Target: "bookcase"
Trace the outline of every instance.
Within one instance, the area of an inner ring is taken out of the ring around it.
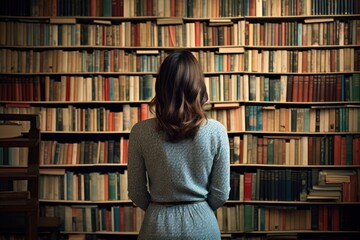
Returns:
[[[0,218],[1,224],[0,235],[4,234],[9,237],[10,234],[15,232],[16,235],[23,239],[38,239],[38,225],[39,217],[38,213],[39,207],[38,201],[39,161],[39,145],[40,140],[39,117],[36,115],[24,114],[20,115],[12,114],[0,114],[0,121],[5,127],[16,129],[13,131],[8,131],[7,134],[0,138],[1,161],[0,172],[0,184],[1,188],[0,195]],[[29,131],[25,132],[20,131],[21,126],[13,128],[9,123],[19,122],[22,123],[26,122],[29,127]],[[8,130],[2,128],[3,133]]]
[[[133,0],[19,1],[4,0],[0,11],[0,59],[0,113],[39,113],[41,117],[40,186],[40,216],[59,216],[63,222],[62,234],[86,234],[94,238],[109,239],[115,237],[136,238],[144,214],[128,200],[126,188],[127,143],[131,126],[140,120],[152,117],[148,104],[154,93],[154,80],[159,66],[168,53],[176,49],[190,49],[202,64],[210,98],[208,117],[218,119],[228,130],[231,153],[231,192],[229,201],[216,213],[223,236],[228,239],[357,239],[360,235],[360,226],[357,220],[360,210],[360,153],[360,3],[355,0],[274,0],[268,1],[236,0],[177,0],[171,1]]]

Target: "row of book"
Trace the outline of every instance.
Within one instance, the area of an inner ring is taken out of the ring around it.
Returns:
[[[50,19],[50,23],[4,22],[0,21],[0,30],[4,32],[0,40],[0,45],[17,46],[106,46],[129,47],[181,47],[225,45],[244,46],[300,46],[349,45],[360,44],[360,38],[356,31],[360,26],[359,20],[335,20],[331,18],[327,19],[308,19],[303,22],[259,23],[253,23],[245,20],[216,22],[215,20],[197,21],[186,23],[181,19],[167,19],[167,25],[162,24],[163,19],[157,19],[152,21],[136,22],[125,21],[120,23],[97,24],[95,20],[93,24],[85,23],[78,23],[76,18],[65,20],[57,24],[56,19]],[[227,26],[218,26],[223,24]]]
[[[285,102],[325,102],[356,101],[360,101],[360,74],[355,73],[348,75],[283,75],[279,77],[273,76],[262,76],[243,74],[222,74],[218,76],[205,76],[204,80],[207,88],[210,101],[262,101]],[[20,77],[6,76],[0,77],[0,100],[7,101],[60,101],[64,102],[119,101],[133,101],[150,100],[155,94],[155,77],[151,75],[131,76],[133,75],[121,75],[116,77],[99,75],[86,77],[82,76],[67,76],[26,76]]]
[[[0,65],[0,72],[7,73],[16,73],[20,72],[27,73],[42,73],[83,72],[99,71],[111,73],[122,72],[157,72],[159,65],[169,53],[163,50],[148,50],[126,51],[121,49],[103,50],[96,50],[89,52],[85,50],[77,51],[52,50],[40,51],[13,51],[9,49],[0,49],[0,55],[7,64]],[[242,48],[240,50],[236,48],[228,48],[235,53],[222,53],[214,51],[208,51],[200,50],[197,52],[193,52],[194,56],[200,61],[204,72],[244,71],[244,56]]]
[[[295,207],[282,207],[243,205],[238,206],[224,206],[217,210],[216,214],[219,224],[221,230],[225,232],[242,231],[248,232],[255,231],[288,231],[292,230],[305,231],[311,229],[311,209],[298,209]]]
[[[5,147],[0,147],[0,166],[6,165],[9,166],[27,166],[28,162],[28,155],[29,149],[24,147],[13,147],[9,148]]]
[[[350,106],[324,106],[308,108],[276,108],[271,106],[247,105],[237,106],[230,108],[223,107],[221,103],[218,108],[217,104],[211,109],[206,111],[206,115],[210,118],[215,119],[222,123],[228,131],[233,131],[237,132],[242,131],[276,132],[293,133],[332,133],[341,132],[358,133],[360,128],[359,123],[360,108]],[[89,132],[112,131],[130,131],[131,127],[139,121],[149,118],[153,116],[147,103],[141,103],[139,107],[123,104],[121,110],[114,111],[104,107],[94,108],[84,108],[71,105],[67,107],[32,107],[26,108],[1,106],[0,113],[33,113],[40,114],[40,129],[43,131],[85,131]]]
[[[360,138],[356,135],[337,135],[315,136],[260,136],[249,134],[244,134],[243,137],[237,136],[229,137],[231,156],[231,163],[236,164],[271,164],[292,166],[331,165],[360,165]]]
[[[162,59],[158,55],[132,54],[128,54],[123,50],[116,49],[110,50],[94,50],[90,51],[85,50],[77,51],[53,50],[45,51],[15,51],[8,49],[0,49],[0,55],[3,61],[0,71],[2,73],[49,73],[100,72],[106,72],[110,73],[115,72],[157,72]]]
[[[116,163],[126,164],[127,160],[128,152],[127,153],[128,140],[123,137],[120,137],[120,140],[96,141],[84,141],[72,143],[63,143],[56,141],[41,141],[40,146],[40,165],[67,165],[90,164],[118,164]]]
[[[338,132],[359,132],[360,128],[358,118],[359,118],[360,110],[356,107],[336,107],[328,106],[317,108],[276,108],[272,106],[267,106],[243,105],[239,107],[231,109],[221,109],[221,105],[219,105],[219,109],[215,108],[206,112],[208,117],[218,120],[226,127],[228,131],[243,131],[284,132],[312,133],[321,132],[327,133]]]
[[[37,51],[32,50],[26,51],[21,51],[9,49],[0,49],[0,55],[5,64],[1,64],[0,73],[72,73],[105,72],[109,73],[122,72],[157,72],[160,64],[166,55],[162,54],[144,54],[132,53],[117,49],[107,50],[94,50],[90,52],[86,50],[74,51],[57,50]],[[227,56],[219,57],[217,62],[213,59],[206,60],[211,64],[203,68],[206,70],[220,70],[229,68],[220,60],[227,58],[227,63],[237,63],[236,69],[243,66],[245,71],[264,73],[314,73],[351,72],[360,70],[360,66],[357,61],[360,55],[360,50],[353,48],[340,48],[338,49],[287,50],[245,50],[244,57],[232,58]],[[242,63],[237,60],[243,60]]]
[[[349,48],[340,48],[336,49],[322,49],[300,50],[245,50],[244,67],[245,71],[270,73],[268,72],[281,73],[287,73],[291,72],[296,73],[318,73],[320,72],[325,73],[336,72],[359,71],[360,67],[358,63],[356,63],[360,53],[359,49]]]
[[[104,50],[94,50],[90,52],[86,50],[74,51],[56,50],[36,51],[32,50],[26,51],[20,51],[9,49],[0,49],[1,56],[6,64],[1,65],[0,71],[4,73],[55,73],[64,72],[68,73],[79,72],[107,72],[111,73],[116,72],[157,72],[159,66],[162,60],[169,54],[163,51],[148,52],[151,50],[144,50],[144,52],[134,51],[127,51],[118,49]],[[233,70],[270,73],[324,73],[350,71],[358,71],[360,66],[357,60],[360,56],[360,49],[348,48],[341,48],[337,49],[287,50],[253,50],[249,49],[245,51],[225,54],[221,53],[214,54],[209,51],[201,51],[197,54],[194,52],[203,66],[203,70],[211,72],[220,71]],[[243,52],[245,55],[241,56]]]
[[[72,171],[67,171],[64,169],[40,169],[39,192],[39,199],[46,200],[64,200],[87,201],[106,201],[125,200],[129,200],[127,193],[127,171],[119,172],[111,172],[103,173],[99,172],[81,173],[76,173]]]
[[[129,1],[121,0],[76,0],[69,2],[62,0],[53,0],[49,1],[41,0],[33,0],[25,4],[19,0],[5,0],[2,4],[2,8],[1,15],[41,16],[71,16],[76,15],[81,16],[132,17],[141,16],[192,17],[223,17],[246,16],[290,16],[309,15],[344,14],[352,14],[360,12],[360,7],[358,2],[354,0],[345,1],[339,0],[324,1],[320,0],[292,0],[288,1],[282,0],[268,2],[245,0],[232,0],[228,1],[212,0],[178,0],[169,2],[165,0],[158,1],[152,0]]]
[[[300,170],[288,169],[257,169],[256,172],[251,172],[239,173],[232,171],[230,181],[231,185],[230,200],[251,201],[257,200],[264,201],[293,201],[348,202],[356,202],[360,200],[359,189],[359,170],[338,170],[328,169],[324,170],[314,169],[304,169]]]
[[[61,231],[70,232],[139,232],[144,216],[144,211],[137,207],[129,205],[113,206],[107,208],[96,205],[87,205],[75,206],[60,205],[56,206],[40,206],[40,216],[55,217],[59,217],[61,222]]]
[[[240,87],[236,88],[239,93],[240,91],[240,100],[261,101],[297,102],[318,102],[341,101],[356,101],[360,100],[360,74],[353,74],[349,75],[293,75],[288,76],[284,75],[279,77],[273,77],[249,75],[240,76]],[[232,83],[223,76],[224,85],[223,89],[224,95],[227,91],[232,90]],[[222,83],[221,79],[217,82],[211,81],[211,83],[217,84],[214,91],[213,88],[215,87],[211,84],[211,92],[212,96],[216,93],[221,95],[218,89],[222,89],[221,87],[217,87]],[[225,98],[218,99],[221,101],[227,100]],[[229,82],[229,87],[227,87],[227,82]],[[244,90],[241,92],[242,85]]]
[[[125,104],[122,105],[122,111],[112,111],[103,107],[97,108],[78,108],[71,105],[65,108],[57,107],[59,108],[40,108],[40,127],[41,131],[85,131],[89,132],[110,131],[129,131],[135,123],[148,118],[150,115],[148,104],[143,103],[140,107],[136,107]]]
[[[259,136],[245,133],[242,137],[238,136],[233,136],[229,137],[230,152],[230,160],[231,164],[270,164],[292,166],[333,165],[360,165],[360,138],[356,135],[337,135],[315,136]],[[128,154],[127,149],[128,143],[128,139],[120,136],[120,140],[67,142],[49,141],[43,140],[40,144],[40,165],[77,165],[88,164],[92,165],[101,164],[126,164]],[[26,166],[28,148],[0,148],[0,165],[19,166]]]
[[[329,18],[327,19],[305,19],[304,22],[283,22],[279,23],[275,22],[266,22],[254,23],[246,21],[245,30],[245,45],[256,46],[311,46],[334,45],[345,45],[360,44],[360,37],[357,30],[360,26],[360,20],[349,20],[345,21]]]
[[[255,231],[259,230],[262,231],[295,230],[300,229],[322,231],[336,231],[349,229],[349,226],[354,225],[350,222],[355,220],[351,208],[347,206],[342,207],[340,206],[320,206],[309,209],[283,208],[254,206],[250,205],[244,205],[244,215],[249,217],[253,221],[246,221],[244,224],[244,231]]]
[[[99,24],[76,23],[76,19],[69,19],[69,24],[64,20],[61,24],[13,22],[0,22],[0,30],[4,32],[0,40],[0,45],[20,46],[109,46],[128,47],[132,46],[151,47],[160,46],[177,47],[185,46],[189,41],[201,46],[213,46],[214,31],[211,27],[212,21],[185,23],[178,19],[173,20],[169,19],[167,23],[175,25],[161,25],[161,19],[152,21],[134,22],[125,21],[118,24],[109,25]],[[330,18],[321,20],[309,19],[304,22],[260,23],[253,23],[242,19],[236,22],[226,21],[222,23],[233,27],[224,29],[217,28],[219,38],[225,38],[223,44],[217,41],[218,45],[283,46],[310,46],[333,45],[348,45],[359,44],[360,40],[356,30],[360,27],[360,20],[351,20],[343,21]],[[226,34],[230,34],[233,39],[229,40]],[[51,19],[52,23],[56,23],[56,19]],[[195,38],[192,42],[189,37]],[[196,31],[191,33],[192,29]]]
[[[86,77],[80,76],[66,76],[55,77],[43,76],[19,77],[0,77],[0,83],[1,93],[0,100],[17,101],[61,101],[72,102],[111,101],[133,101],[150,100],[155,94],[155,79],[152,75],[136,76],[121,75],[117,77],[93,76]]]
[[[359,132],[360,130],[359,122],[360,110],[356,105],[352,106],[325,106],[306,108],[276,108],[272,106],[248,105],[241,109],[246,110],[242,116],[245,116],[245,131],[269,131],[292,132]]]

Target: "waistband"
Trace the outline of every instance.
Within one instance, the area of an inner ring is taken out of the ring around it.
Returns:
[[[162,202],[150,201],[150,203],[157,205],[171,206],[180,205],[185,205],[198,203],[207,201],[205,200],[197,200],[193,201],[180,201],[166,202]]]

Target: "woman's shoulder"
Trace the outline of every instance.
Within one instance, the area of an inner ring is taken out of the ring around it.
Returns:
[[[219,129],[226,130],[223,124],[218,121],[214,119],[208,119],[206,125],[211,128],[214,128]]]
[[[210,133],[215,136],[216,135],[220,136],[223,135],[227,135],[227,131],[224,125],[220,122],[214,119],[208,119],[205,125],[203,126],[205,131]]]
[[[150,119],[143,120],[138,122],[133,126],[131,130],[132,132],[137,131],[142,131],[152,129],[154,129],[156,124],[156,118],[148,118]]]

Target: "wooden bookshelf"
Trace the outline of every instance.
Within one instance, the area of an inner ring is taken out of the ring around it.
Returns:
[[[291,239],[327,238],[332,239],[356,239],[360,237],[360,227],[356,220],[358,206],[360,201],[360,120],[360,3],[355,0],[295,0],[257,1],[253,0],[229,1],[212,0],[142,1],[76,0],[71,2],[36,0],[23,3],[19,0],[4,0],[0,9],[0,93],[0,113],[35,113],[40,115],[41,142],[40,147],[40,216],[60,215],[63,227],[62,234],[81,234],[109,239],[118,234],[136,238],[143,215],[127,198],[120,176],[125,175],[127,166],[127,141],[132,125],[152,116],[148,108],[150,99],[154,96],[154,83],[158,68],[167,54],[176,49],[189,49],[202,65],[210,99],[207,115],[223,123],[228,131],[231,154],[232,190],[229,201],[216,212],[223,239],[274,239],[277,235]],[[307,201],[306,196],[318,182],[319,172],[340,170],[352,176],[341,184],[341,198],[336,201],[315,200]],[[306,174],[307,178],[293,177],[289,184],[294,198],[290,200],[279,199],[274,192],[271,200],[259,198],[260,189],[268,188],[279,194],[287,189],[282,185],[274,185],[275,178],[286,171],[297,175]],[[119,219],[115,217],[99,226],[80,223],[94,215],[115,215],[120,211],[125,211],[126,219],[137,224],[111,228],[113,222],[120,226]],[[292,225],[264,225],[264,214],[274,219],[280,216],[287,218]],[[87,184],[90,176],[105,184],[115,173],[117,181],[106,184],[108,192],[100,191],[100,187]],[[264,172],[275,173],[264,184],[257,175]],[[245,186],[244,174],[252,174],[251,188]],[[115,189],[117,199],[108,199]],[[100,194],[91,198],[88,190]],[[283,213],[281,209],[288,209],[292,214]],[[76,224],[72,225],[72,217],[76,217]],[[245,188],[249,195],[244,199]]]
[[[22,134],[21,136],[13,138],[0,138],[0,146],[3,152],[7,152],[10,148],[14,149],[27,148],[27,154],[21,157],[26,158],[26,166],[17,166],[12,164],[5,166],[2,164],[0,168],[0,178],[4,187],[7,182],[10,182],[9,189],[3,189],[0,192],[0,216],[3,222],[1,232],[5,231],[6,234],[11,234],[11,230],[16,232],[22,229],[20,233],[27,239],[37,239],[38,235],[37,229],[39,216],[38,211],[39,208],[38,201],[39,160],[40,133],[39,124],[39,117],[36,115],[32,115],[0,114],[0,120],[4,122],[13,122],[18,121],[23,122],[27,122],[31,125],[29,131]],[[20,181],[22,182],[26,181],[26,188],[20,189],[15,188],[16,182]],[[24,225],[21,225],[22,220],[21,213],[25,216]],[[10,225],[5,221],[14,221]],[[4,164],[4,159],[2,155],[2,161]],[[20,158],[18,154],[16,158]],[[14,217],[18,217],[16,221]],[[16,156],[15,157],[11,160],[15,160]]]

